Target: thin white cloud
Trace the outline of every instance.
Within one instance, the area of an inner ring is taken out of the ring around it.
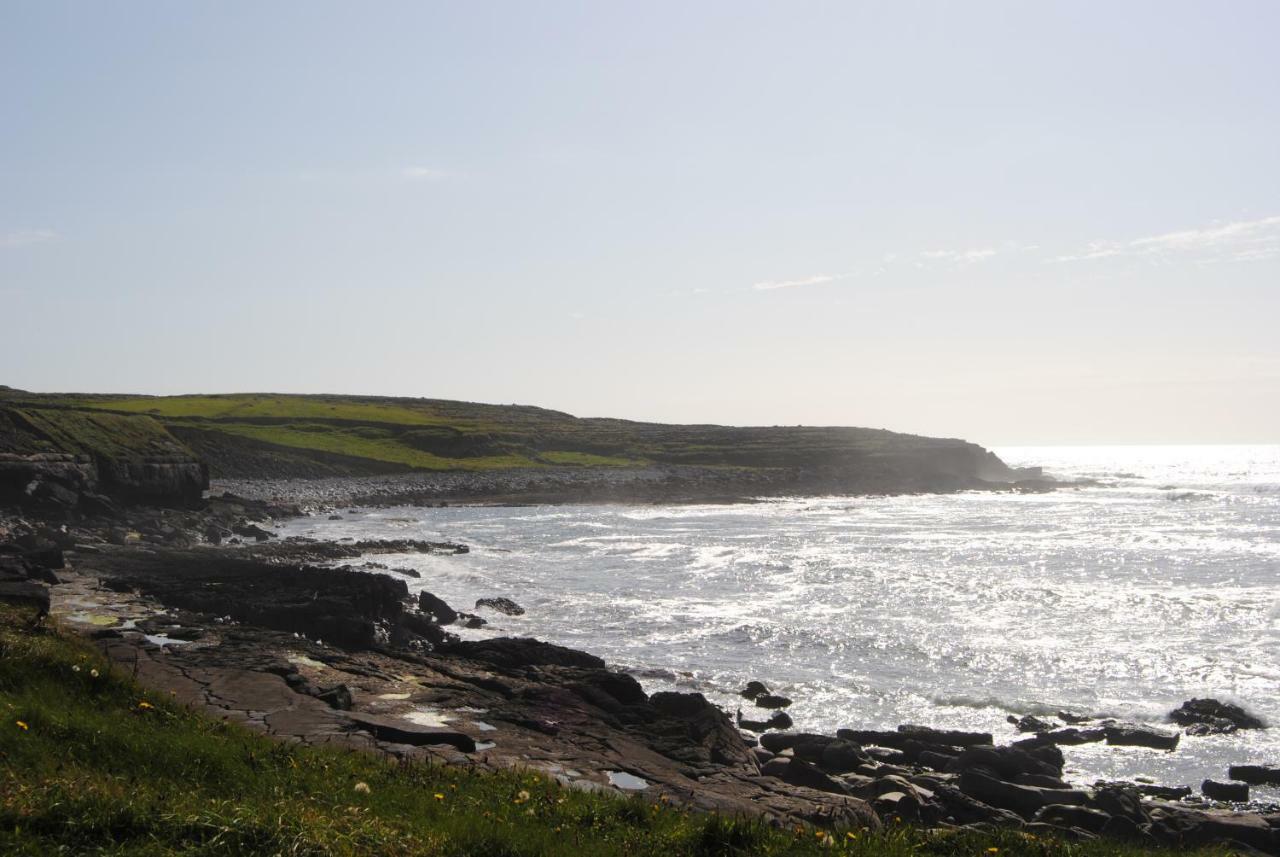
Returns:
[[[850,275],[844,274],[832,275],[828,274],[821,274],[797,279],[777,281],[763,281],[754,283],[752,288],[762,291],[816,285],[847,279]]]
[[[1053,257],[1054,262],[1074,262],[1119,257],[1189,257],[1205,262],[1228,261],[1254,261],[1280,256],[1280,216],[1271,216],[1256,220],[1231,222],[1143,237],[1127,241],[1094,241],[1078,252]]]
[[[934,250],[921,252],[920,256],[925,259],[936,261],[942,261],[963,264],[967,264],[984,261],[996,255],[999,251],[993,248],[982,248],[963,250]]]
[[[48,229],[21,229],[0,235],[0,247],[7,248],[17,248],[50,242],[57,238],[57,233]]]

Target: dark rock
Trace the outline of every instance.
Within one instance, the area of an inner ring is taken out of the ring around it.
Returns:
[[[354,702],[351,690],[343,683],[330,688],[323,690],[316,694],[316,698],[324,702],[334,709],[348,711],[352,709]]]
[[[1011,746],[1001,747],[988,747],[976,746],[963,751],[947,769],[952,772],[983,769],[1009,781],[1022,774],[1037,774],[1056,778],[1062,775],[1062,757],[1060,751],[1053,755],[1047,751],[1057,751],[1056,747],[1050,746],[1031,748],[1030,751]]]
[[[822,747],[819,763],[824,770],[834,773],[846,773],[854,770],[860,765],[868,762],[869,758],[861,749],[849,742],[837,739],[827,743]]]
[[[1100,833],[1113,817],[1100,810],[1077,805],[1052,804],[1043,807],[1036,812],[1033,820],[1066,828],[1077,827],[1092,833]]]
[[[811,788],[820,791],[841,794],[848,792],[843,785],[804,760],[775,757],[761,767],[761,773],[766,776],[772,776],[789,784]]]
[[[906,738],[917,740],[923,743],[963,747],[968,747],[993,744],[993,736],[989,733],[983,733],[949,730],[941,730],[919,725],[904,724],[897,727],[897,732]]]
[[[442,599],[425,590],[419,593],[418,601],[421,612],[431,615],[437,623],[444,625],[451,624],[457,621],[459,614]]]
[[[446,650],[450,654],[507,667],[550,665],[596,669],[604,669],[605,663],[601,658],[587,653],[529,638],[504,637],[485,640],[460,641],[449,644]]]
[[[1095,728],[1081,729],[1073,727],[1067,727],[1046,732],[1038,733],[1031,738],[1016,742],[1014,746],[1033,746],[1046,744],[1067,745],[1077,745],[1103,741],[1106,737],[1106,731],[1102,728]]]
[[[1048,732],[1054,728],[1055,724],[1038,718],[1032,715],[1027,715],[1020,718],[1011,715],[1006,718],[1008,722],[1014,725],[1019,732],[1026,732],[1043,733]]]
[[[1265,728],[1264,722],[1244,710],[1240,706],[1210,698],[1200,699],[1194,698],[1185,702],[1169,714],[1170,719],[1184,727],[1198,726],[1207,727],[1208,731],[1200,734],[1212,734],[1230,732],[1236,729],[1250,729]]]
[[[1256,785],[1280,785],[1280,767],[1263,765],[1234,765],[1229,767],[1228,774],[1230,779]]]
[[[791,699],[777,695],[767,694],[762,694],[754,699],[756,707],[768,709],[780,709],[788,707],[793,703]]]
[[[254,524],[246,522],[240,522],[231,527],[232,532],[244,538],[252,538],[259,542],[263,542],[275,537],[276,534],[268,531]]]
[[[1087,804],[1093,808],[1098,809],[1112,816],[1129,818],[1137,823],[1145,823],[1147,819],[1138,790],[1134,788],[1113,785],[1096,789]]]
[[[740,696],[747,699],[753,700],[760,696],[769,694],[770,692],[767,686],[761,682],[753,680],[748,682],[746,686],[740,692]]]
[[[828,743],[834,740],[828,736],[812,733],[796,733],[776,732],[762,735],[759,740],[761,746],[773,753],[779,753],[793,748],[799,744],[816,743]]]
[[[355,726],[370,733],[378,740],[415,746],[448,744],[465,753],[475,753],[475,741],[471,737],[459,732],[422,726],[381,716],[359,713],[349,713],[348,717]]]
[[[1088,798],[1087,793],[1080,791],[1043,789],[1031,786],[1020,786],[1001,780],[975,769],[963,771],[960,777],[959,786],[964,793],[987,804],[1011,810],[1028,819],[1042,808],[1054,804],[1083,805]]]
[[[459,642],[457,636],[450,633],[441,628],[434,618],[426,613],[406,611],[399,616],[398,627],[403,629],[418,637],[427,640],[434,648]]]
[[[1176,748],[1181,736],[1176,733],[1171,735],[1143,726],[1131,724],[1109,724],[1104,726],[1106,743],[1119,746],[1139,746],[1162,750],[1172,750]]]
[[[1201,786],[1201,792],[1208,798],[1219,801],[1230,802],[1247,802],[1249,797],[1249,785],[1245,783],[1224,783],[1206,779]]]
[[[1093,718],[1079,715],[1066,711],[1058,711],[1056,715],[1058,719],[1069,725],[1075,725],[1087,722]]]
[[[483,627],[488,624],[486,620],[476,615],[467,613],[459,613],[458,616],[464,627],[471,629]]]
[[[0,581],[0,600],[23,605],[35,609],[34,621],[41,621],[49,614],[50,606],[50,593],[48,588],[37,583],[26,581]]]
[[[790,729],[793,725],[793,720],[789,715],[781,711],[777,711],[766,722],[767,728],[781,730]]]
[[[736,728],[725,713],[698,693],[658,692],[649,697],[649,703],[662,720],[649,725],[655,747],[669,757],[695,764],[715,764],[747,767],[754,771],[755,759]]]
[[[494,597],[492,598],[484,598],[478,599],[475,603],[475,609],[485,608],[492,609],[498,612],[513,616],[523,615],[526,610],[509,598],[501,597]]]

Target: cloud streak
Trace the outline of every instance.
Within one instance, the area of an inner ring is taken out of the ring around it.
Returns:
[[[432,182],[445,180],[450,177],[450,173],[443,170],[421,166],[411,166],[404,168],[401,172],[401,176],[407,180],[416,181],[425,181]]]
[[[1250,221],[1239,221],[1165,233],[1124,241],[1094,241],[1078,252],[1053,257],[1053,262],[1076,262],[1120,257],[1135,258],[1154,258],[1191,257],[1204,262],[1239,261],[1255,261],[1280,255],[1280,216],[1272,216]]]
[[[764,291],[818,285],[846,279],[851,275],[845,274],[832,275],[828,274],[819,274],[809,277],[778,281],[764,281],[753,283],[753,289],[760,291]]]
[[[0,247],[8,249],[24,247],[53,241],[58,235],[52,230],[46,229],[21,229],[0,235]]]

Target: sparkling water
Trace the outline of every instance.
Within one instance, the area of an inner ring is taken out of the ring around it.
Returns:
[[[1040,465],[1059,479],[1096,479],[1096,485],[1041,494],[981,493],[887,497],[803,497],[736,505],[467,507],[367,509],[338,521],[302,519],[283,526],[284,536],[455,539],[473,546],[464,556],[378,556],[377,561],[421,571],[411,590],[427,589],[463,610],[484,596],[509,596],[528,609],[523,617],[486,613],[490,627],[466,634],[527,634],[597,654],[640,679],[647,689],[696,690],[753,720],[768,716],[735,694],[751,678],[796,701],[789,711],[799,729],[832,733],[837,727],[890,728],[904,722],[992,732],[999,743],[1020,737],[1004,719],[1011,714],[1051,715],[1059,710],[1145,722],[1172,731],[1165,714],[1188,698],[1211,696],[1241,704],[1278,728],[1212,737],[1184,737],[1176,752],[1091,745],[1066,748],[1068,778],[1078,782],[1144,776],[1172,786],[1225,778],[1229,763],[1280,763],[1280,446],[1023,448],[996,450],[1011,466]],[[1258,798],[1280,798],[1280,791],[1254,788]]]

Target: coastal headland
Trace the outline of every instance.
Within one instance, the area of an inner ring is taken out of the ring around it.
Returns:
[[[1276,769],[1234,770],[1195,789],[1144,783],[1068,783],[1059,746],[1093,741],[1174,753],[1182,734],[1267,726],[1215,700],[1189,700],[1164,729],[1073,716],[1020,720],[1004,735],[959,732],[938,723],[869,731],[853,723],[831,735],[794,732],[785,711],[790,703],[760,687],[743,687],[743,713],[724,712],[697,693],[651,692],[592,654],[525,638],[462,639],[456,631],[521,606],[500,600],[450,606],[426,591],[411,599],[404,579],[415,572],[378,566],[376,555],[412,552],[459,556],[467,544],[409,540],[350,543],[277,538],[272,525],[298,515],[335,513],[344,506],[476,502],[728,502],[781,494],[1053,489],[1036,471],[1015,471],[977,445],[862,429],[673,426],[575,418],[542,409],[414,400],[292,396],[142,397],[36,395],[5,389],[0,396],[0,598],[80,631],[117,670],[182,704],[288,743],[358,748],[393,757],[490,771],[531,770],[573,790],[637,795],[703,811],[831,830],[873,832],[898,823],[928,829],[1011,830],[1050,841],[1127,843],[1126,847],[1195,847],[1222,843],[1241,852],[1280,853],[1280,813],[1248,802],[1248,783],[1280,776]]]

